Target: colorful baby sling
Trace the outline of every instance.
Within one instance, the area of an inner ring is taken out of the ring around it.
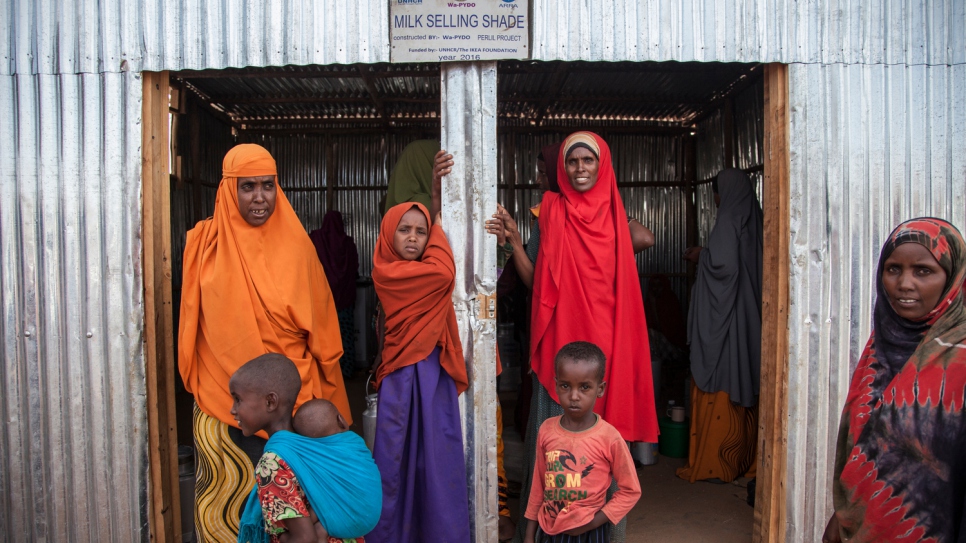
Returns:
[[[286,431],[273,433],[263,451],[275,453],[289,465],[318,519],[332,538],[350,538],[363,536],[374,528],[380,517],[382,506],[381,478],[377,467],[362,438],[353,432],[348,431],[321,438],[309,438]],[[240,521],[238,543],[268,543],[269,537],[265,525],[257,485],[249,496]]]

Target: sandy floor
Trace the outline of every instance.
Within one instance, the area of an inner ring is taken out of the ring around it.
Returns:
[[[642,490],[642,498],[628,516],[628,530],[627,543],[654,542],[676,543],[681,542],[746,543],[752,541],[753,508],[746,504],[746,478],[730,484],[714,484],[702,482],[691,484],[674,476],[674,470],[685,465],[684,459],[660,457],[656,465],[638,468]]]

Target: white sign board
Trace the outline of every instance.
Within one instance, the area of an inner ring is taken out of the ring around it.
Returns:
[[[478,0],[466,2],[447,0],[390,0],[391,62],[424,62],[479,61],[529,58],[529,0]]]

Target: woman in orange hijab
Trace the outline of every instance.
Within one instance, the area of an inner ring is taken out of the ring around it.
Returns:
[[[240,144],[229,151],[223,160],[223,176],[217,191],[213,217],[200,222],[187,235],[184,263],[179,336],[179,367],[185,386],[195,397],[194,434],[198,464],[196,474],[196,527],[202,542],[236,542],[239,514],[254,483],[253,472],[265,442],[265,436],[244,437],[230,412],[233,402],[227,386],[231,375],[246,362],[265,353],[282,353],[297,364],[303,383],[296,407],[313,397],[331,400],[348,422],[352,423],[338,358],[343,352],[335,305],[312,242],[277,182],[275,161],[266,149],[254,144]]]
[[[366,537],[367,543],[418,543],[434,541],[470,542],[468,501],[460,415],[457,398],[467,387],[467,374],[451,296],[455,281],[455,266],[451,250],[441,226],[430,222],[429,213],[422,204],[409,202],[390,207],[383,219],[374,254],[372,277],[376,291],[386,313],[386,332],[381,365],[376,370],[379,399],[373,456],[382,476],[383,508],[379,523]]]

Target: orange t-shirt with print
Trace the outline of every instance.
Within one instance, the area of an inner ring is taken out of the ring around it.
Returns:
[[[590,523],[598,511],[602,511],[612,523],[617,524],[638,501],[641,491],[634,463],[626,443],[614,427],[598,416],[597,422],[589,429],[579,432],[571,432],[561,426],[559,416],[546,420],[539,429],[532,486],[525,518],[538,521],[544,533],[553,536]],[[618,490],[608,502],[605,497],[613,479],[617,482]]]

